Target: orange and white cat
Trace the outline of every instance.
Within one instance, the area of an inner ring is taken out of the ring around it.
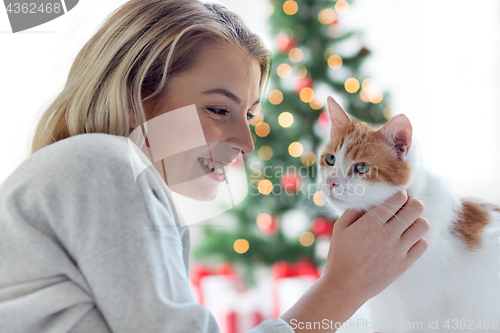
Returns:
[[[366,211],[381,203],[398,191],[406,189],[408,195],[418,198],[425,206],[425,211],[421,216],[427,219],[431,226],[425,237],[428,243],[428,249],[409,269],[380,294],[368,301],[371,325],[377,324],[372,331],[388,333],[393,332],[500,332],[500,207],[474,199],[460,199],[443,179],[429,171],[421,161],[414,141],[411,123],[405,115],[396,115],[379,129],[349,117],[333,99],[328,97],[328,106],[331,122],[330,137],[320,149],[320,183],[327,203],[333,206],[340,215],[347,209]],[[466,158],[462,157],[460,162],[467,162]]]

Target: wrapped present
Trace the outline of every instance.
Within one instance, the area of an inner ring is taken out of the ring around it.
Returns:
[[[304,294],[306,290],[316,282],[320,275],[320,270],[310,260],[304,259],[306,260],[300,260],[294,264],[282,261],[276,262],[273,266],[272,272],[273,278],[274,317],[276,318],[280,316],[296,303],[299,298]]]
[[[198,302],[203,305],[206,305],[205,300],[207,296],[211,300],[213,294],[221,291],[223,292],[229,290],[242,290],[243,285],[241,280],[236,273],[232,265],[227,263],[223,263],[213,270],[207,266],[202,264],[196,265],[191,269],[190,277],[192,290]]]
[[[261,301],[262,299],[257,290],[252,289],[241,292],[237,294],[231,307],[230,311],[234,313],[234,321],[227,321],[227,333],[243,333],[248,331],[259,324],[265,319],[260,309]],[[232,323],[232,326],[228,325]]]
[[[191,271],[191,284],[193,292],[199,303],[207,307],[214,316],[222,333],[238,333],[246,332],[257,325],[264,320],[264,316],[260,310],[261,300],[260,293],[256,290],[247,290],[241,278],[237,275],[233,267],[228,264],[224,264],[215,269],[211,269],[204,265],[195,266]]]

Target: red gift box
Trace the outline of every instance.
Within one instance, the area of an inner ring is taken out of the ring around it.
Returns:
[[[273,266],[272,273],[274,281],[273,283],[274,305],[274,317],[277,318],[280,316],[294,304],[307,289],[315,283],[320,276],[320,270],[308,259],[303,259],[294,264],[283,261],[276,262]]]
[[[215,269],[211,269],[205,265],[198,265],[193,267],[191,271],[191,285],[194,293],[199,303],[207,307],[214,316],[222,333],[242,333],[247,331],[261,323],[265,319],[259,308],[259,298],[256,292],[251,290],[246,290],[242,280],[233,267],[229,264],[222,264]]]

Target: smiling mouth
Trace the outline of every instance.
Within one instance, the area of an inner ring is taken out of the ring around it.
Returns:
[[[223,163],[209,159],[199,157],[198,160],[207,170],[216,174],[221,174],[219,175],[225,174],[223,167],[227,165],[227,163]]]

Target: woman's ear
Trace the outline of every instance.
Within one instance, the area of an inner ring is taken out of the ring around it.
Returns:
[[[336,128],[337,129],[342,128],[350,124],[351,120],[347,114],[334,99],[330,96],[327,99],[328,111],[330,116],[331,126],[332,128]]]
[[[404,114],[400,114],[391,118],[385,125],[378,130],[378,131],[385,139],[389,144],[393,145],[397,152],[399,159],[402,160],[408,153],[411,146],[412,140],[412,128],[411,124],[409,120]]]

